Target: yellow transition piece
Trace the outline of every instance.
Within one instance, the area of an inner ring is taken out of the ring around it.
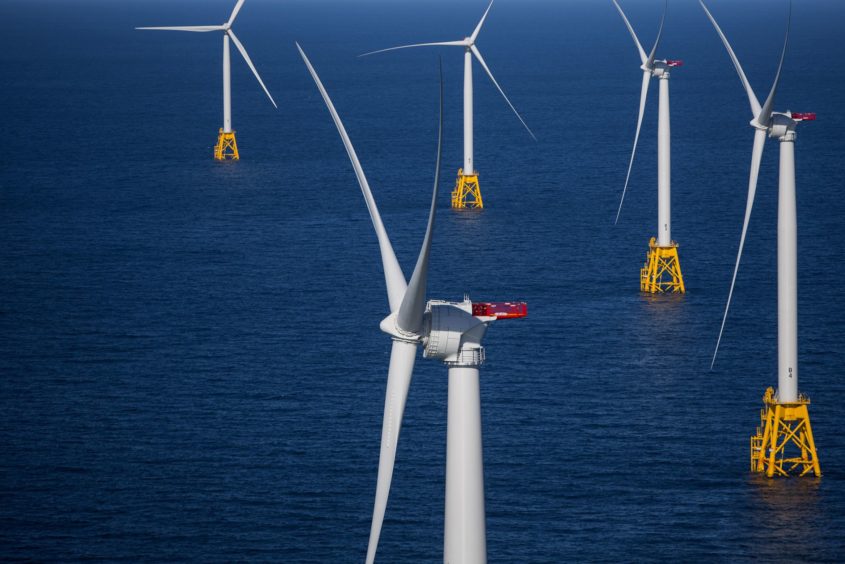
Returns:
[[[808,412],[809,399],[801,394],[795,403],[782,403],[774,398],[774,389],[769,386],[763,397],[764,406],[761,411],[761,423],[755,436],[751,436],[751,472],[763,473],[768,477],[794,475],[805,476],[811,473],[820,478],[821,472]]]
[[[451,197],[451,205],[453,209],[483,209],[483,202],[479,186],[477,171],[470,175],[464,175],[463,169],[459,169],[455,188],[452,192]]]
[[[652,237],[649,243],[649,249],[646,262],[641,271],[641,291],[649,293],[666,293],[670,292],[685,293],[685,287],[677,251],[678,245],[673,240],[668,247],[657,246],[656,238]]]
[[[239,155],[234,131],[227,133],[222,128],[219,130],[218,141],[214,148],[214,158],[219,161],[230,160],[239,160]]]

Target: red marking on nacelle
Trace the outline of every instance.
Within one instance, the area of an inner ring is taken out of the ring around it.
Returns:
[[[816,121],[816,113],[797,113],[793,112],[791,115],[792,119],[798,121]]]
[[[683,61],[681,60],[666,60],[666,65],[670,67],[678,67],[683,65]]]
[[[522,318],[527,316],[527,303],[523,302],[483,302],[472,304],[472,315],[479,317],[494,317],[498,319],[505,319]]]

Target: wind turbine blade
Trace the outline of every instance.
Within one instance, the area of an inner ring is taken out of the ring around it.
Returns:
[[[459,41],[439,42],[405,45],[369,52],[359,55],[359,57],[363,57],[379,53],[401,49],[429,46],[460,46],[467,47],[467,42],[463,40]]]
[[[617,9],[621,16],[632,37],[639,52],[642,64],[644,65],[647,63],[648,59],[645,52],[634,31],[629,21],[616,0],[612,0]]]
[[[491,80],[504,98],[507,103],[528,132],[535,141],[537,140],[535,136],[512,104],[499,85],[485,62],[480,52],[475,45],[471,45],[470,48],[478,61],[486,72]]]
[[[219,26],[179,26],[157,27],[136,27],[135,30],[156,30],[175,31],[198,32],[203,32],[222,31],[226,28]]]
[[[767,131],[763,129],[756,129],[755,134],[753,148],[747,200],[745,215],[737,257],[732,279],[728,298],[714,354],[711,363],[711,371],[715,363],[723,333],[733,293],[744,245],[755,196],[760,165],[767,135]]]
[[[618,223],[627,189],[634,160],[643,118],[651,76],[651,71],[644,71],[643,76],[637,125],[632,153],[630,159],[625,184],[614,224]]]
[[[238,0],[238,1],[228,21],[228,25],[231,26],[234,22],[245,1],[246,0]]]
[[[789,7],[789,11],[786,34],[783,48],[777,72],[772,87],[768,96],[762,107],[760,114],[756,119],[759,125],[767,127],[772,113],[775,94],[781,74],[782,67],[787,49],[790,29],[791,25],[791,1]]]
[[[666,2],[664,8],[664,12],[661,18],[658,34],[653,47],[644,66],[648,69],[652,69],[655,58],[656,50],[659,44],[663,29],[665,20],[666,13],[668,9],[668,0]]]
[[[264,91],[270,100],[274,107],[278,108],[278,107],[262,80],[251,60],[245,49],[232,30],[230,29],[225,33],[227,33],[243,57],[245,61],[255,76]]]
[[[724,34],[707,7],[702,0],[699,0],[701,5],[714,27],[726,48],[731,59],[738,73],[742,83],[747,93],[752,113],[755,119],[760,115],[761,110],[761,106],[749,83],[738,59]]]
[[[366,562],[372,564],[375,557],[385,513],[391,484],[399,434],[416,356],[416,345],[410,342],[393,340],[386,392],[376,492]]]
[[[412,276],[398,313],[396,323],[400,329],[417,334],[421,332],[424,313],[428,263],[436,213],[436,208],[439,186],[442,146],[443,116],[443,95],[442,66],[441,62],[440,73],[440,91],[438,136],[435,175],[428,223],[423,245]]]
[[[493,4],[493,0],[491,1],[478,24],[470,37],[470,42],[474,43],[482,28],[488,14]]]
[[[298,49],[327,106],[344,144],[360,186],[375,230],[377,236],[382,260],[389,303],[391,312],[397,311],[400,306],[407,289],[406,281],[398,262],[386,231],[381,219],[376,203],[361,165],[351,141],[329,96],[320,79],[300,45],[296,43]]]

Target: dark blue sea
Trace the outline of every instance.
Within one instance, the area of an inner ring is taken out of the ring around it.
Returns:
[[[696,1],[673,0],[658,57],[684,60],[671,81],[673,221],[688,294],[655,298],[639,294],[639,272],[656,225],[656,83],[652,88],[629,192],[618,226],[613,224],[634,134],[641,73],[634,45],[610,1],[499,0],[477,42],[494,74],[539,139],[535,144],[476,65],[476,160],[486,207],[480,214],[451,211],[448,194],[461,161],[462,54],[456,49],[414,49],[359,59],[359,53],[403,43],[460,39],[470,33],[486,7],[484,1],[247,1],[234,27],[280,107],[274,110],[244,63],[233,50],[233,104],[241,161],[221,164],[211,158],[222,116],[219,35],[140,32],[134,26],[216,24],[226,20],[235,1],[2,0],[0,199],[0,559],[40,561],[192,561],[361,562],[366,550],[376,478],[389,342],[377,326],[388,310],[376,240],[357,182],[330,117],[293,44],[300,41],[329,90],[359,153],[402,266],[410,276],[425,229],[434,165],[437,122],[437,57],[442,54],[445,82],[444,170],[429,280],[430,298],[528,301],[529,318],[493,324],[486,339],[482,402],[489,558],[492,562],[673,561],[845,561],[845,340],[845,112],[845,7],[838,0],[797,0],[776,109],[817,112],[818,120],[797,128],[800,390],[809,395],[823,478],[768,480],[749,473],[748,449],[766,387],[776,385],[776,292],[777,142],[768,142],[749,236],[720,355],[710,371],[743,219],[752,136],[748,103],[729,58]],[[378,558],[380,562],[436,562],[442,560],[447,380],[442,364],[417,359]],[[765,99],[777,66],[786,20],[786,1],[711,1],[710,6],[733,44],[760,99]],[[648,51],[656,34],[662,2],[631,0],[622,3]]]

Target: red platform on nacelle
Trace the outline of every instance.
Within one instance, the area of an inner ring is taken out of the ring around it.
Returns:
[[[527,316],[527,303],[523,302],[481,302],[472,304],[472,315],[479,317],[494,317],[498,319],[503,319],[522,318]]]
[[[793,120],[802,121],[816,121],[816,113],[803,113],[791,112],[791,116]]]

